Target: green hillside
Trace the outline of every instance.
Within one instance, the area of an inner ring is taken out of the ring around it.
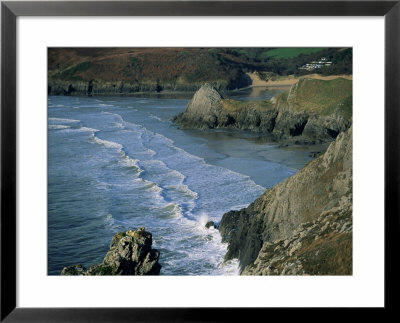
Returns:
[[[347,118],[350,118],[352,114],[352,81],[341,78],[331,80],[301,79],[291,90],[288,102],[295,111],[308,111],[315,112],[321,115],[328,115],[333,113],[337,113]]]
[[[246,73],[257,71],[262,75],[271,73],[278,76],[295,75],[318,73],[325,75],[352,74],[352,48],[257,48],[180,48],[48,48],[48,94],[78,95],[125,94],[139,92],[183,91],[195,91],[205,82],[212,83],[218,90],[230,90],[245,87],[251,85],[251,80]],[[323,56],[333,62],[329,68],[322,68],[319,70],[305,71],[298,68]]]
[[[266,52],[264,56],[271,58],[284,59],[288,59],[296,57],[302,54],[304,55],[319,52],[320,52],[325,49],[323,48],[294,48],[289,47],[285,48],[278,48],[272,49]]]
[[[198,48],[79,48],[49,48],[49,81],[66,80],[88,82],[92,80],[99,82],[124,82],[132,84],[157,84],[161,87],[173,88],[180,84],[196,84],[208,81],[229,89],[245,86],[249,84],[245,74],[237,64],[228,63],[219,55],[211,50]]]

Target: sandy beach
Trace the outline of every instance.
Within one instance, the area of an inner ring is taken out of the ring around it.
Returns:
[[[313,79],[326,80],[331,80],[339,78],[344,78],[352,81],[352,75],[334,75],[324,76],[317,74],[313,74],[305,75],[300,77],[296,77],[292,75],[279,77],[275,80],[269,80],[267,81],[260,79],[259,75],[255,72],[246,74],[251,78],[252,82],[252,87],[281,86],[289,86],[294,84],[298,82],[298,80],[305,78]]]

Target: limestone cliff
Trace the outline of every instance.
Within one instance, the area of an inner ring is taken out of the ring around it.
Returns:
[[[117,233],[112,239],[109,250],[101,264],[93,266],[87,269],[80,264],[66,267],[62,270],[61,275],[158,275],[162,266],[158,262],[159,256],[159,252],[151,248],[152,242],[152,235],[143,228],[133,231],[129,231]]]
[[[336,138],[338,134],[347,129],[351,125],[352,119],[352,81],[342,78],[331,80],[302,79],[292,86],[288,92],[280,95],[273,99],[278,113],[275,122],[275,126],[272,132],[278,138],[293,138],[297,137],[302,140],[309,140],[328,141]]]
[[[178,115],[178,116],[173,119],[184,128],[214,128],[220,125],[228,125],[224,120],[226,114],[223,110],[221,104],[223,97],[212,85],[206,83],[195,93],[193,97],[188,103],[185,112]]]
[[[243,102],[225,98],[214,88],[208,84],[203,85],[195,94],[193,98],[188,104],[186,110],[173,119],[182,129],[205,129],[222,128],[246,130],[270,134],[276,139],[296,143],[303,143],[308,144],[331,141],[336,138],[338,134],[347,129],[351,125],[352,111],[352,81],[343,79],[338,79],[327,81],[303,79],[291,87],[290,91],[281,94],[268,101],[261,101]]]
[[[224,241],[229,243],[226,259],[239,258],[242,274],[258,275],[273,274],[317,274],[326,275],[337,274],[350,275],[352,271],[352,125],[347,131],[343,132],[331,143],[326,152],[309,163],[300,171],[268,190],[255,201],[246,208],[238,211],[231,211],[225,214],[220,222],[219,229]]]

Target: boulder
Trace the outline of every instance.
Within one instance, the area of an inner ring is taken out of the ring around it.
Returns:
[[[76,264],[78,265],[74,265],[67,267],[63,268],[61,275],[73,276],[80,275],[84,275],[84,274],[87,270],[85,267],[80,264]]]
[[[205,225],[205,226],[208,230],[210,227],[217,228],[217,225],[212,221],[208,221]]]
[[[194,95],[187,105],[186,110],[174,118],[173,121],[179,124],[183,128],[216,128],[221,120],[225,123],[230,121],[227,115],[223,110],[221,104],[223,97],[211,84],[205,82]]]
[[[129,230],[125,232],[120,232],[114,235],[110,244],[110,248],[101,264],[93,266],[87,269],[80,264],[66,267],[62,270],[61,275],[159,275],[162,266],[158,263],[159,255],[159,251],[151,248],[152,244],[152,234],[148,232],[142,227],[135,231]]]

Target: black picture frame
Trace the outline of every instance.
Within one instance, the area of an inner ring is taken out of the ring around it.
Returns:
[[[384,16],[385,20],[385,184],[385,310],[396,309],[396,297],[391,295],[390,290],[398,286],[399,279],[394,260],[398,255],[398,244],[395,239],[399,232],[399,165],[400,149],[399,145],[400,75],[400,1],[265,1],[89,1],[60,2],[56,1],[5,1],[1,3],[1,286],[1,322],[162,322],[237,321],[242,319],[244,314],[247,318],[265,315],[265,309],[223,308],[122,308],[16,308],[17,291],[16,286],[16,201],[17,178],[16,169],[17,158],[16,153],[16,35],[16,20],[18,16]],[[283,309],[273,309],[281,313]]]

